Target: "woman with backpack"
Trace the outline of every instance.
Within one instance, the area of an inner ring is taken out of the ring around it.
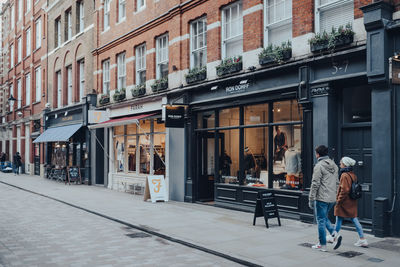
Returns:
[[[352,221],[356,228],[357,232],[359,236],[359,240],[353,245],[360,247],[367,247],[368,243],[364,236],[362,227],[357,217],[357,199],[360,196],[354,196],[354,192],[352,192],[352,184],[357,182],[357,177],[353,171],[353,167],[356,163],[356,161],[349,157],[343,157],[340,162],[340,182],[337,194],[336,200],[336,204],[334,208],[334,214],[336,217],[336,221],[335,230],[332,235],[335,244],[334,249],[337,249],[341,244],[342,238],[339,234],[344,218],[348,218]]]

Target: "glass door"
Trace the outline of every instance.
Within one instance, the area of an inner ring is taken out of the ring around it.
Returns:
[[[202,202],[213,201],[214,199],[215,166],[215,133],[211,132],[199,132],[197,135],[197,177],[198,181],[197,186],[197,200]]]

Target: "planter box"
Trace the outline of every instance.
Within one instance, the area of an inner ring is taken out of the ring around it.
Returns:
[[[198,73],[194,75],[188,76],[186,77],[186,81],[188,84],[193,83],[199,81],[205,80],[207,75],[207,73],[203,71],[203,72]]]
[[[287,60],[291,58],[292,56],[292,50],[286,50],[284,51],[283,52],[283,60]]]
[[[168,80],[167,82],[163,82],[151,85],[152,91],[155,93],[165,90],[168,88]]]
[[[103,97],[105,98],[100,98],[99,103],[101,105],[105,105],[109,103],[110,103],[110,97]]]
[[[338,46],[350,45],[349,44],[353,43],[354,37],[355,36],[344,36],[346,37],[336,39],[335,44],[336,48]]]
[[[132,94],[132,96],[137,97],[139,97],[145,95],[146,91],[146,88],[144,87],[138,87],[140,88],[136,88],[131,90]]]
[[[310,44],[311,53],[312,52],[319,52],[325,50],[329,49],[328,48],[328,41],[325,42],[313,44]]]
[[[126,98],[126,94],[114,94],[114,95],[113,97],[115,102],[119,102],[125,99]]]
[[[221,67],[217,66],[216,68],[217,72],[217,75],[220,76],[233,73],[238,72],[242,70],[242,62],[237,62],[239,63],[235,63],[230,66],[226,67]]]
[[[275,58],[271,56],[265,56],[267,57],[259,58],[259,64],[261,65],[265,65],[275,63]]]
[[[336,39],[335,42],[335,48],[338,47],[348,45],[352,43],[354,39],[354,36],[344,36],[346,37],[341,37]],[[328,41],[322,43],[312,44],[310,46],[311,52],[318,52],[328,50]]]

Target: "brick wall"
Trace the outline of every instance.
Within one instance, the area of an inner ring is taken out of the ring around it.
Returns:
[[[292,0],[292,22],[293,20],[292,29],[293,37],[297,37],[314,31],[314,0]]]

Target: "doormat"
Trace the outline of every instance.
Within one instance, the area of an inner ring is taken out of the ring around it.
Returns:
[[[140,232],[137,233],[135,233],[127,234],[125,235],[131,238],[145,238],[150,237],[152,236],[146,233]]]
[[[341,253],[340,253],[337,255],[348,258],[352,258],[358,256],[365,254],[364,253],[353,251],[349,251]]]
[[[375,242],[368,245],[370,247],[378,248],[381,249],[394,252],[399,252],[400,254],[400,241],[398,240],[390,239],[386,239],[386,240]]]

